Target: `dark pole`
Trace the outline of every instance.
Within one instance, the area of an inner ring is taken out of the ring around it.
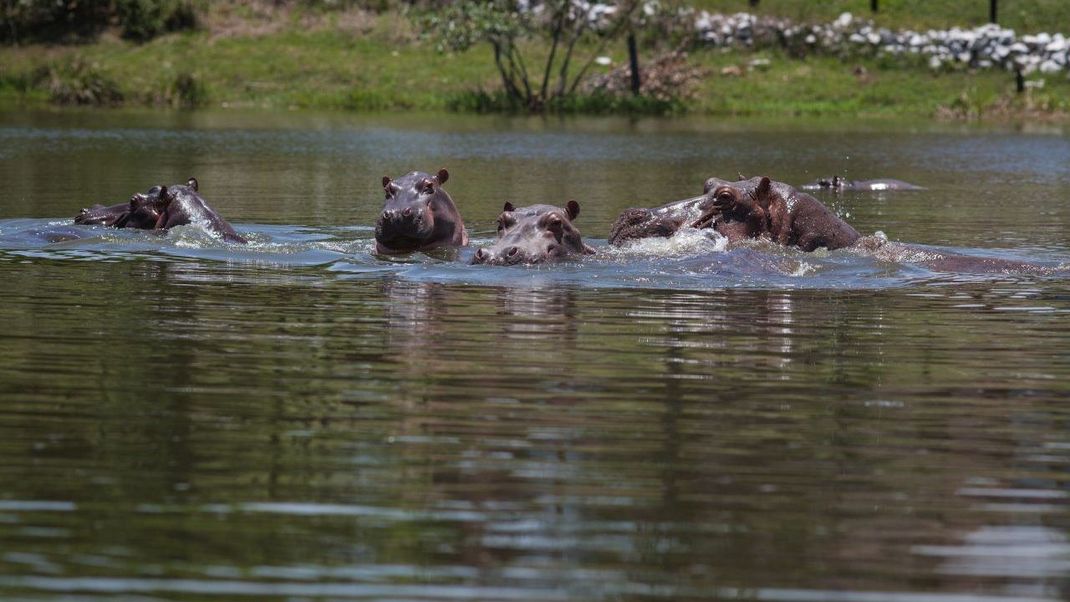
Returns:
[[[1016,68],[1015,73],[1016,86],[1016,90],[1018,94],[1022,94],[1025,90],[1025,86],[1024,77],[1021,68]]]
[[[989,22],[995,24],[997,23],[997,0],[990,0],[990,15]]]
[[[759,0],[749,0],[749,5],[752,7],[757,7],[759,3]]]
[[[870,2],[871,10],[874,14],[878,12],[878,0],[871,0]]]
[[[638,56],[636,40],[635,36],[633,32],[629,32],[627,39],[628,50],[631,75],[631,89],[634,95],[639,95],[641,83],[640,78]]]

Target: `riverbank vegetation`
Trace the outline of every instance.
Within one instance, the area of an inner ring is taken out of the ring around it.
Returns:
[[[37,29],[23,24],[17,42],[0,48],[0,106],[59,104],[106,106],[141,105],[188,108],[210,106],[287,109],[519,111],[534,110],[597,113],[703,113],[719,115],[823,115],[969,118],[1061,117],[1070,112],[1070,84],[1065,73],[1032,77],[1020,94],[1013,74],[1000,70],[930,69],[921,60],[873,56],[795,55],[775,46],[750,49],[709,48],[699,45],[667,23],[637,27],[638,54],[645,85],[638,96],[630,92],[626,30],[585,32],[573,41],[565,29],[555,45],[553,32],[528,31],[509,39],[522,64],[514,61],[511,70],[528,69],[528,93],[519,102],[503,79],[501,48],[485,42],[497,23],[461,42],[434,32],[437,12],[420,5],[358,2],[155,2],[109,2],[111,14],[96,16],[95,26],[59,34],[38,22]],[[929,26],[968,25],[987,20],[987,2],[975,0],[977,16],[957,3],[882,0],[877,22],[890,26]],[[762,0],[756,10],[816,23],[850,9],[868,18],[869,1]],[[1005,17],[1008,25],[1042,29],[1070,10],[1070,4],[1051,0],[1019,0]],[[725,12],[754,9],[747,0],[695,0],[691,6]],[[570,44],[573,55],[565,86],[575,94],[551,95],[559,89],[564,49]]]

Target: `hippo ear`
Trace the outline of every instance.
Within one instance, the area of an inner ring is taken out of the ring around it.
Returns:
[[[503,212],[511,212],[515,210],[515,206],[510,202],[506,201],[504,204],[503,208]]]
[[[566,211],[569,217],[570,221],[575,220],[578,216],[580,212],[580,206],[576,200],[570,200],[566,205]]]
[[[389,176],[384,175],[382,179],[382,185],[385,191],[387,189],[390,184],[392,180]]]
[[[448,171],[444,167],[437,172],[436,177],[440,185],[444,184],[448,181],[449,177]]]
[[[768,199],[772,191],[771,180],[767,177],[762,177],[755,191],[754,196],[756,200],[764,200]]]
[[[741,172],[737,172],[738,180],[739,181],[743,181],[747,179]]]
[[[199,190],[199,185],[197,179],[191,176],[187,181],[187,186],[191,188],[194,192]]]

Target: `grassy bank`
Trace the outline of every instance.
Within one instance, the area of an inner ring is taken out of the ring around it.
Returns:
[[[211,29],[163,36],[139,45],[106,35],[87,45],[0,47],[0,105],[9,107],[63,102],[93,104],[334,109],[358,111],[421,110],[492,110],[499,82],[489,50],[482,47],[460,54],[443,54],[415,34],[415,26],[404,16],[343,13],[320,15],[314,23],[298,15],[269,29],[232,28],[223,33]],[[1064,73],[1046,78],[1043,88],[1015,95],[1013,76],[1001,71],[957,71],[934,73],[922,65],[872,59],[844,61],[834,57],[812,56],[800,61],[775,51],[746,52],[697,49],[688,60],[706,72],[695,94],[684,101],[665,105],[620,98],[582,98],[566,109],[582,112],[643,112],[669,110],[725,115],[792,115],[1000,117],[1065,115],[1070,109],[1070,83]],[[607,52],[617,66],[626,60],[623,42]],[[742,9],[746,2],[709,2],[704,3],[725,10]],[[528,49],[537,56],[545,48]]]

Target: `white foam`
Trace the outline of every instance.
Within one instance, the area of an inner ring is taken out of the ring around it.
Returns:
[[[683,228],[669,238],[657,237],[647,238],[629,241],[615,251],[622,256],[686,257],[703,254],[724,252],[728,243],[727,238],[713,230],[705,229]]]

